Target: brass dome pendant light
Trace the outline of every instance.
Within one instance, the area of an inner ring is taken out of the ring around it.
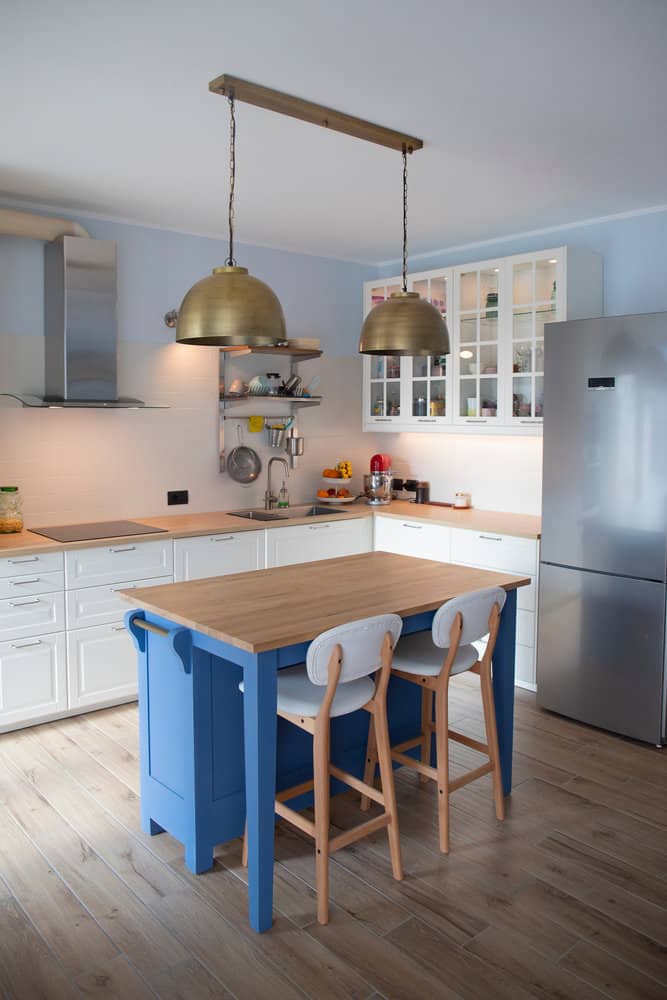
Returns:
[[[186,293],[180,308],[176,324],[176,339],[178,343],[218,347],[223,350],[237,350],[244,347],[271,347],[286,337],[285,320],[280,302],[269,286],[249,274],[247,268],[237,266],[234,257],[234,204],[236,164],[235,159],[236,126],[234,96],[233,91],[227,95],[230,111],[230,184],[228,208],[229,243],[227,259],[224,266],[214,268],[212,274],[198,282]]]
[[[402,291],[391,294],[390,298],[372,308],[362,327],[359,349],[360,354],[399,356],[442,356],[450,353],[449,333],[444,319],[435,307],[416,293],[407,290],[407,148],[404,144],[402,148],[403,170],[403,243],[402,266]]]

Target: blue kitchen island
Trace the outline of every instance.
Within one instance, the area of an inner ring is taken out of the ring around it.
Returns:
[[[493,681],[504,791],[511,791],[516,610],[516,588],[530,583],[530,579],[382,552],[374,552],[318,562],[126,591],[122,595],[133,607],[125,621],[139,652],[141,811],[143,829],[154,835],[166,831],[184,844],[186,865],[198,874],[212,867],[214,846],[242,835],[247,818],[248,836],[249,921],[256,932],[270,928],[272,920],[274,846],[274,801],[276,791],[307,781],[312,775],[312,742],[308,735],[276,718],[276,682],[278,669],[304,661],[308,642],[330,627],[369,616],[393,611],[404,619],[403,634],[430,628],[434,612],[448,599],[488,586],[502,586],[507,592],[494,658]],[[369,716],[361,711],[332,721],[331,759],[342,769],[363,777]],[[392,743],[405,741],[419,732],[421,699],[418,687],[394,678],[390,684],[388,706]],[[308,795],[291,803],[297,809],[309,804]]]

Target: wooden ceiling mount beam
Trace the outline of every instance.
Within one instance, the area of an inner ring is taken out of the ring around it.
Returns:
[[[364,120],[309,101],[280,92],[224,73],[209,83],[209,91],[246,103],[377,144],[399,151],[405,149],[411,153],[423,147],[423,140]]]

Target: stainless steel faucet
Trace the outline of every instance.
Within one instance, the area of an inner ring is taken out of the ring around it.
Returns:
[[[281,457],[273,456],[268,463],[268,469],[267,488],[265,492],[264,503],[265,510],[271,510],[277,501],[277,496],[273,493],[271,483],[271,466],[275,461],[283,464],[285,471],[285,478],[289,478],[289,467],[287,461]]]

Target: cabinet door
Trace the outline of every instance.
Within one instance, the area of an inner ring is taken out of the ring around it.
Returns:
[[[451,382],[450,378],[451,364],[451,354],[437,357],[414,357],[405,359],[405,378],[407,385],[407,393],[405,421],[411,430],[428,431],[438,430],[452,422]],[[408,287],[437,308],[446,323],[450,324],[449,307],[449,293],[451,285],[451,271],[423,272],[410,278]]]
[[[337,523],[333,521],[319,521],[314,524],[272,528],[267,531],[267,563],[269,567],[284,566],[361,553],[371,550],[372,518],[366,518],[345,520]]]
[[[370,429],[379,430],[395,430],[405,419],[402,378],[406,370],[406,359],[396,356],[364,356],[363,426]],[[389,298],[392,293],[401,291],[400,279],[392,279],[388,283],[366,284],[365,290],[364,317],[374,307]]]
[[[22,724],[29,724],[40,719],[67,711],[67,666],[65,633],[54,635],[44,635],[38,638],[20,639],[0,643],[0,733]]]
[[[8,640],[37,636],[65,630],[65,605],[63,592],[24,597],[22,596],[0,601],[0,640]]]
[[[417,521],[376,516],[374,549],[378,550],[437,561],[446,562],[450,561],[450,545],[451,529],[441,525],[432,525]]]
[[[70,708],[86,706],[99,706],[113,701],[132,700],[137,697],[137,653],[131,638],[123,624],[106,625],[73,630],[68,633],[68,675]]]
[[[178,582],[249,571],[265,568],[265,532],[261,530],[226,533],[174,540],[174,579]]]
[[[456,373],[457,399],[454,420],[457,424],[476,426],[494,426],[502,421],[502,396],[500,390],[501,357],[500,344],[500,317],[503,306],[503,284],[501,280],[501,261],[492,261],[455,270],[456,301],[456,318],[454,342],[454,369]]]
[[[43,553],[26,555],[18,553],[0,559],[0,579],[15,577],[26,574],[33,575],[41,573],[62,572],[64,567],[63,552],[47,552]]]
[[[117,592],[143,587],[153,587],[173,582],[173,578],[168,576],[99,587],[92,587],[68,591],[66,597],[67,625],[69,629],[121,622],[125,614],[131,607]]]
[[[551,256],[551,251],[548,256],[533,255],[511,260],[512,313],[511,320],[511,357],[507,363],[511,368],[511,383],[507,400],[508,424],[515,426],[541,425],[543,414],[544,363],[544,325],[564,318],[563,301],[563,262],[561,256]]]

